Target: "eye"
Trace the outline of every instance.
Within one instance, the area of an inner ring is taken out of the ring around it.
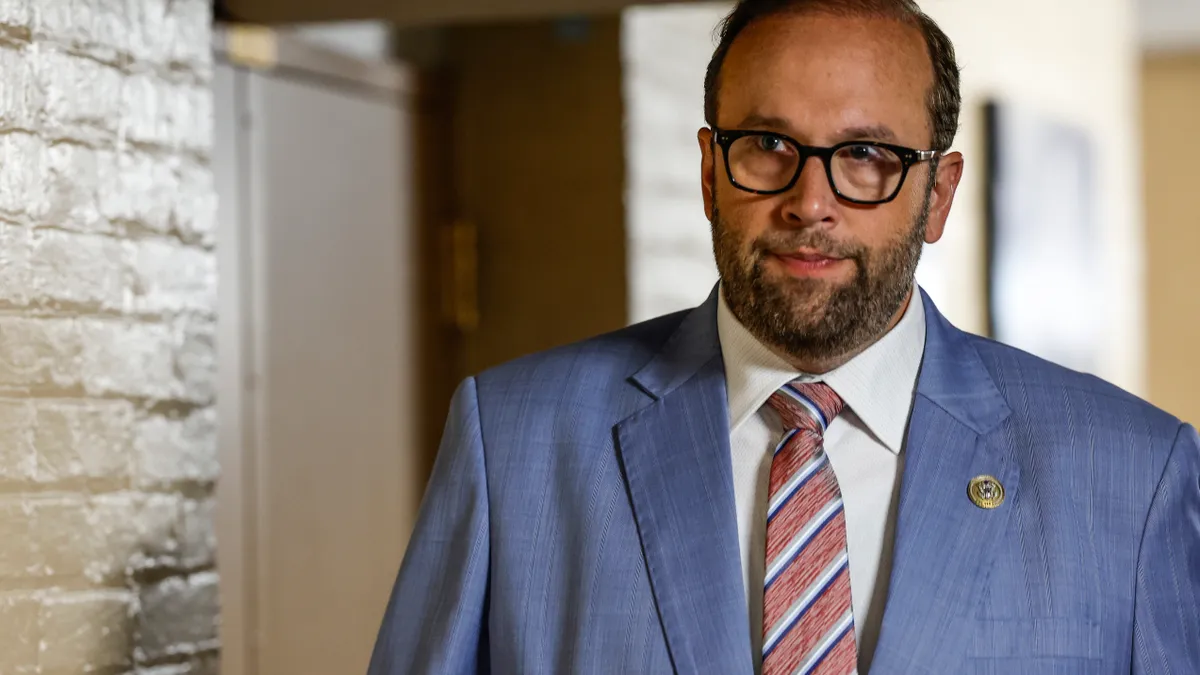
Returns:
[[[788,151],[787,143],[781,137],[773,135],[767,134],[756,137],[758,138],[757,144],[759,149],[769,153],[786,152]]]
[[[870,162],[875,162],[880,160],[885,152],[876,146],[866,145],[852,145],[844,148],[842,154],[855,161]]]

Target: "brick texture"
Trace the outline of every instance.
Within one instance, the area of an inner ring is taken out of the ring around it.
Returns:
[[[142,589],[140,600],[141,608],[138,630],[138,654],[146,659],[192,653],[196,651],[215,648],[217,637],[217,576],[212,573],[203,573],[186,578],[173,578]]]
[[[219,655],[213,488],[218,476],[214,398],[215,358],[215,196],[209,158],[211,143],[210,1],[204,0],[0,0],[0,131],[0,365],[0,583],[0,674],[43,675],[143,673],[151,675],[216,675]]]

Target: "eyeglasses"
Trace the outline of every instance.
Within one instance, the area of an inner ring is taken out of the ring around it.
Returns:
[[[942,153],[932,150],[921,151],[900,146],[870,141],[854,141],[841,143],[831,147],[806,146],[785,135],[772,132],[744,130],[722,130],[713,128],[713,142],[722,148],[729,180],[738,189],[757,194],[777,194],[790,190],[796,183],[810,157],[819,157],[824,164],[831,189],[839,197],[854,204],[875,205],[892,201],[898,196],[908,172],[912,165],[937,158]]]

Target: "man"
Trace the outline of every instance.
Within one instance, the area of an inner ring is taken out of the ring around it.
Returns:
[[[372,660],[371,673],[690,673],[1057,674],[1200,673],[1200,440],[1193,428],[1110,385],[952,328],[913,281],[922,245],[940,240],[963,169],[963,157],[950,151],[960,108],[958,71],[947,36],[909,0],[744,0],[727,21],[705,88],[708,128],[701,130],[702,187],[722,283],[702,307],[496,368],[464,383],[456,395],[441,452]]]

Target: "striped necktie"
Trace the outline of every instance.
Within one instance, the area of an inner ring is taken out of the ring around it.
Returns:
[[[786,433],[774,454],[770,471],[764,585],[763,648],[762,675],[847,675],[856,672],[857,652],[853,618],[843,504],[837,479],[823,449],[823,432],[845,405],[841,399],[827,384],[790,383],[772,395],[768,402],[780,414]]]

